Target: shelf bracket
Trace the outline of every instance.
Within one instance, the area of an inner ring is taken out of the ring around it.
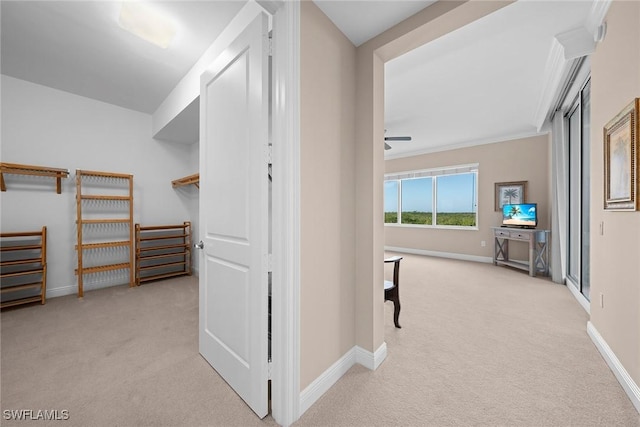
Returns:
[[[181,178],[172,181],[172,186],[175,188],[192,184],[199,188],[199,173],[198,173]]]
[[[61,195],[61,178],[68,178],[69,172],[67,169],[54,168],[42,166],[37,166],[20,164],[6,163],[0,163],[0,186],[1,191],[6,191],[6,185],[4,177],[4,174],[29,175],[36,176],[53,177],[56,181],[56,193]]]

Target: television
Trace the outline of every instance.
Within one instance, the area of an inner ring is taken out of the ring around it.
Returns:
[[[537,226],[537,203],[523,203],[521,204],[507,204],[503,205],[502,212],[503,216],[502,223],[502,227],[511,227],[534,228]]]

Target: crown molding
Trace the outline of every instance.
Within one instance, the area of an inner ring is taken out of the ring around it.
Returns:
[[[393,154],[389,154],[385,153],[384,160],[391,160],[428,154],[478,146],[515,140],[548,134],[548,131],[541,132],[531,131],[505,135],[500,137],[486,138],[476,140],[457,143],[449,145],[445,145],[412,151]]]
[[[595,50],[596,43],[603,39],[605,30],[604,21],[612,0],[594,0],[589,14],[584,25],[557,35],[553,40],[549,53],[543,77],[544,86],[541,92],[533,123],[539,132],[543,129],[549,113],[556,99],[560,86],[566,77],[574,60],[578,58],[592,54]]]
[[[556,35],[555,38],[563,46],[564,59],[568,61],[589,55],[595,52],[596,43],[594,38],[594,34],[584,27],[579,27]]]
[[[534,125],[539,132],[544,125],[549,109],[550,109],[563,78],[566,74],[569,67],[564,54],[564,46],[554,37],[549,53],[543,76],[544,85],[539,98],[538,104],[534,118]]]
[[[606,15],[611,4],[612,0],[594,0],[592,6],[590,13],[584,26],[593,34],[597,34],[597,31],[600,26],[603,25]]]

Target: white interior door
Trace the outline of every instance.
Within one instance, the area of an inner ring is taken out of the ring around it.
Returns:
[[[267,415],[268,407],[267,383],[268,379],[267,341],[268,315],[268,165],[266,156],[268,145],[268,24],[266,15],[260,14],[218,58],[201,79],[200,106],[200,221],[203,258],[200,263],[199,296],[199,351],[210,364],[261,418]]]

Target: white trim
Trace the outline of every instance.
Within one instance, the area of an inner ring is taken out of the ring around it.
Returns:
[[[299,93],[300,71],[299,61],[300,41],[300,3],[287,1],[281,3],[273,19],[273,112],[273,175],[278,178],[273,180],[273,216],[272,251],[273,255],[272,348],[272,416],[277,423],[284,426],[290,425],[300,417],[300,324],[300,163],[300,114]]]
[[[475,172],[477,173],[479,168],[479,163],[474,163],[449,166],[405,171],[384,173],[384,177],[385,181],[392,180],[411,179],[427,177],[463,174]]]
[[[640,414],[640,389],[626,370],[610,347],[596,329],[590,320],[587,324],[587,331],[593,342],[625,391],[635,408]]]
[[[75,294],[78,290],[77,286],[65,286],[63,287],[51,288],[47,288],[46,293],[46,298],[52,298]]]
[[[387,357],[387,347],[386,342],[383,342],[377,350],[373,353],[358,346],[355,346],[355,362],[371,370],[376,370],[380,365]]]
[[[356,362],[356,357],[357,347],[353,347],[331,366],[326,370],[300,393],[300,416],[308,409],[342,377]]]
[[[257,3],[267,12],[271,15],[275,15],[278,10],[282,5],[284,1],[285,0],[256,0],[256,4]]]
[[[606,15],[611,4],[612,0],[595,0],[592,5],[591,10],[586,22],[586,27],[594,36],[594,40],[597,34],[597,30],[604,22]]]
[[[544,82],[543,90],[541,92],[533,123],[537,130],[541,130],[547,119],[550,110],[556,101],[561,84],[565,80],[570,67],[571,62],[566,60],[564,54],[564,48],[557,38],[554,38],[549,52],[545,69],[542,77]]]
[[[576,58],[592,53],[595,49],[595,43],[603,39],[606,28],[602,26],[612,0],[594,0],[591,10],[584,27],[580,27],[558,35],[553,39],[543,76],[544,86],[539,98],[538,105],[534,118],[534,124],[539,131],[543,128],[547,121],[549,114],[556,103],[560,92],[562,82],[566,79]]]
[[[590,302],[586,298],[577,288],[573,281],[567,277],[565,280],[565,285],[569,290],[585,311],[590,315]]]
[[[457,143],[418,150],[393,154],[385,152],[384,157],[385,160],[390,160],[440,152],[450,151],[458,149],[509,141],[538,136],[544,135],[549,133],[548,130],[541,131],[540,129],[536,131],[521,132],[499,137],[493,137]]]
[[[465,254],[443,252],[409,248],[397,247],[389,246],[385,245],[385,251],[394,252],[405,253],[419,255],[438,257],[445,258],[468,261],[487,263],[493,263],[493,258],[491,257],[478,256]]]
[[[559,111],[562,111],[563,116],[567,114],[570,109],[575,106],[578,95],[584,88],[589,78],[590,80],[591,69],[590,58],[586,57],[579,65],[580,68],[576,71],[572,79],[572,81],[567,83],[568,86],[564,95],[564,99],[559,99]]]
[[[578,27],[554,36],[562,45],[564,49],[564,56],[565,60],[570,60],[579,58],[591,54],[595,51],[596,43],[593,34],[583,27]]]
[[[353,366],[357,363],[371,370],[376,370],[386,358],[387,354],[387,346],[384,341],[374,354],[358,346],[354,346],[303,390],[300,394],[299,415],[303,414],[321,397]]]
[[[393,223],[384,223],[385,227],[390,226],[388,227],[409,228],[429,229],[444,230],[442,229],[455,230],[478,231],[480,227],[476,226],[457,226],[447,225],[415,224]]]

